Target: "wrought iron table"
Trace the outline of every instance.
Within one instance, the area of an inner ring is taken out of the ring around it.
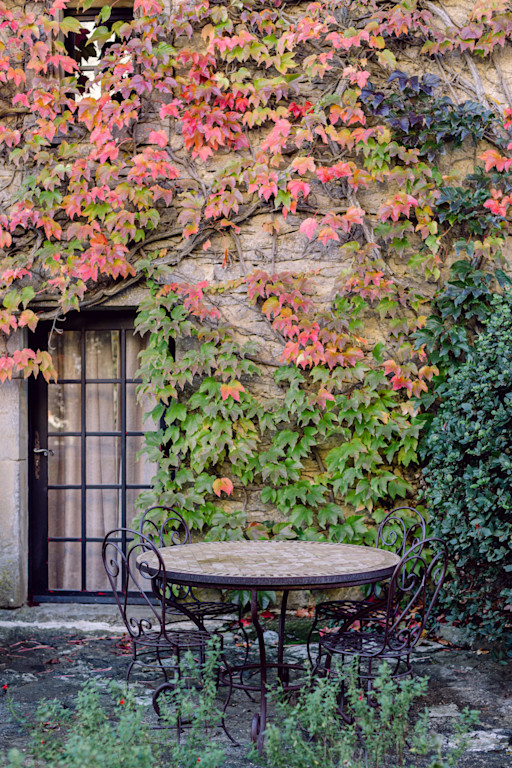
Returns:
[[[259,662],[227,668],[228,683],[232,688],[260,692],[260,712],[253,717],[251,735],[261,753],[263,744],[267,713],[267,672],[272,669],[276,670],[280,682],[285,690],[296,690],[301,686],[290,684],[289,671],[303,669],[301,665],[284,663],[284,634],[288,593],[293,590],[350,587],[373,583],[389,577],[400,560],[399,556],[389,551],[355,545],[305,541],[244,541],[240,542],[203,542],[159,549],[169,582],[178,585],[240,590],[251,590],[251,616],[258,640]],[[257,592],[263,589],[282,590],[283,594],[279,624],[277,662],[268,662],[263,630],[258,615]],[[139,566],[151,576],[153,565],[157,571],[156,555],[139,555]],[[243,681],[243,671],[259,671],[260,686],[251,685]],[[233,683],[233,673],[241,672],[240,683]]]

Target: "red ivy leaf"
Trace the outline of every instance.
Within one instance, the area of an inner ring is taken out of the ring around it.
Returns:
[[[300,229],[300,233],[305,234],[311,240],[315,232],[318,227],[318,222],[313,218],[308,218],[301,223]]]
[[[168,142],[168,137],[166,131],[162,130],[156,131],[152,130],[149,135],[149,143],[156,144],[162,148],[166,146]]]
[[[310,156],[306,157],[299,157],[295,158],[292,162],[291,167],[299,173],[299,175],[303,175],[308,172],[314,172],[316,167],[314,159]]]
[[[225,400],[229,397],[233,397],[234,401],[240,402],[240,393],[245,391],[244,386],[239,382],[235,380],[229,383],[221,385],[220,389],[222,400]]]
[[[224,477],[225,478],[217,478],[213,483],[213,490],[214,494],[220,497],[222,492],[225,492],[228,496],[232,494],[233,489],[233,485],[232,481],[228,478]]]
[[[289,191],[293,198],[297,198],[301,191],[305,199],[308,196],[311,189],[310,185],[307,182],[295,179],[288,181],[287,188],[288,192]]]
[[[319,391],[316,399],[318,404],[325,409],[327,400],[334,401],[336,400],[333,394],[324,388],[321,388]]]
[[[394,359],[389,359],[385,361],[382,364],[384,368],[385,375],[389,375],[391,373],[395,373],[399,367],[399,366]]]

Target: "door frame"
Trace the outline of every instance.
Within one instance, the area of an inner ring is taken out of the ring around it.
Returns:
[[[47,456],[34,453],[34,448],[48,448],[48,385],[40,374],[37,378],[31,377],[28,383],[28,469],[29,473],[28,496],[29,549],[28,554],[28,603],[33,605],[43,602],[112,603],[115,599],[110,593],[104,592],[66,590],[50,591],[48,581],[48,487]],[[50,332],[57,333],[61,330],[133,330],[136,310],[124,307],[69,313],[61,327],[50,321],[40,323],[31,335],[30,346],[35,349],[47,350]],[[84,449],[84,419],[85,403],[82,397],[81,404],[82,444],[82,458]],[[82,490],[82,533],[85,519],[85,494]],[[84,465],[82,460],[81,475],[83,488],[85,484]],[[81,568],[83,567],[85,540],[82,545]],[[82,387],[85,383],[85,368],[82,364]],[[120,378],[126,382],[125,371],[122,366]],[[124,465],[125,459],[123,450],[122,460]]]

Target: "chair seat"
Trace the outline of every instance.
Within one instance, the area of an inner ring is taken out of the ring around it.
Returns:
[[[233,603],[227,603],[200,601],[178,602],[174,605],[168,602],[166,609],[166,613],[177,615],[181,613],[179,606],[182,606],[193,615],[199,618],[203,618],[219,616],[238,612],[238,607]]]
[[[384,644],[384,631],[375,630],[358,632],[350,631],[337,634],[330,634],[321,638],[320,643],[323,651],[330,655],[342,655],[387,658],[399,658],[407,655],[413,651],[413,644],[405,642],[405,636],[399,637],[397,633],[392,631],[388,632],[386,641]]]
[[[346,620],[350,618],[357,618],[360,614],[365,615],[369,612],[379,608],[386,604],[386,596],[380,599],[372,598],[374,599],[328,601],[320,603],[316,606],[315,611],[317,620]]]
[[[166,625],[165,630],[165,635],[158,630],[149,630],[144,634],[132,639],[139,646],[146,646],[152,649],[157,648],[161,650],[167,649],[176,650],[181,650],[204,649],[207,644],[211,639],[211,634],[198,630],[177,630],[172,628],[172,625]]]

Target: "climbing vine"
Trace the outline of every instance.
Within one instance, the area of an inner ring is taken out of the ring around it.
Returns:
[[[257,398],[250,387],[261,379],[262,366],[254,362],[254,345],[238,346],[233,329],[217,326],[209,330],[196,319],[219,320],[216,311],[207,308],[207,296],[194,297],[187,310],[185,306],[196,286],[153,286],[151,294],[141,305],[138,321],[139,331],[151,330],[149,347],[142,357],[143,390],[155,394],[159,402],[152,415],[156,422],[163,418],[166,427],[148,436],[148,454],[160,466],[153,494],[141,501],[148,503],[155,496],[186,510],[189,521],[201,528],[206,521],[211,537],[241,537],[247,526],[246,502],[238,512],[227,514],[207,499],[234,488],[228,476],[216,487],[214,478],[223,472],[233,478],[240,498],[247,500],[247,488],[261,488],[260,502],[276,508],[282,519],[248,523],[250,534],[258,537],[271,535],[356,541],[371,537],[364,523],[364,512],[378,511],[379,499],[405,496],[409,483],[391,468],[394,461],[405,468],[416,458],[418,427],[396,390],[390,388],[384,371],[377,366],[382,362],[382,344],[375,345],[367,358],[352,327],[357,326],[357,307],[352,307],[352,322],[346,323],[346,302],[338,298],[329,312],[316,312],[310,294],[315,288],[308,278],[258,272],[249,277],[248,295],[272,320],[273,327],[289,339],[283,349],[283,365],[276,367],[273,377],[275,397]],[[171,354],[168,340],[191,336],[197,344],[177,359]],[[355,508],[360,514],[346,514],[346,504]],[[184,391],[178,402],[176,387]]]
[[[442,340],[451,346],[447,358],[465,354],[449,316],[429,317],[429,302],[452,260],[473,285],[459,295],[463,303],[488,283],[505,240],[510,204],[509,109],[491,107],[475,62],[510,42],[512,17],[504,2],[478,2],[461,28],[433,2],[361,3],[357,0],[185,2],[169,16],[160,0],[135,0],[133,21],[111,21],[109,5],[99,9],[96,27],[86,42],[97,47],[100,61],[94,81],[83,85],[78,62],[66,52],[65,37],[81,32],[80,19],[66,11],[67,0],[57,1],[28,10],[0,5],[0,79],[10,97],[0,124],[1,156],[11,164],[18,188],[11,205],[0,215],[1,277],[3,289],[0,328],[7,342],[0,361],[1,382],[15,374],[55,376],[50,354],[44,349],[9,350],[9,336],[16,330],[97,303],[143,279],[150,289],[140,304],[136,327],[151,336],[141,360],[142,391],[156,397],[153,419],[160,428],[147,434],[146,453],[158,466],[153,489],[140,503],[158,500],[184,508],[189,523],[216,538],[251,536],[297,536],[358,542],[372,539],[369,516],[378,521],[397,498],[414,497],[418,477],[417,448],[425,409],[436,403],[429,386],[444,377]],[[477,163],[463,179],[451,171],[445,153],[470,146]],[[406,45],[419,46],[422,74],[404,71]]]

